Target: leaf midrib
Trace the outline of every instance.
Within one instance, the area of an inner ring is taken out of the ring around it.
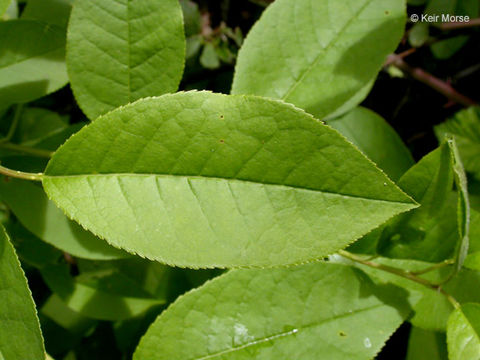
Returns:
[[[225,178],[209,176],[187,175],[162,174],[150,173],[114,173],[104,174],[101,173],[97,174],[83,174],[61,175],[51,175],[45,174],[43,179],[61,179],[76,178],[99,177],[145,177],[156,176],[154,177],[200,179],[219,181],[234,181],[248,183],[258,185],[284,187],[288,189],[294,189],[307,191],[318,192],[335,196],[346,197],[356,199],[362,199],[371,201],[393,203],[410,205],[414,208],[419,206],[412,198],[412,202],[381,199],[340,193],[318,189],[313,189],[304,187],[281,184],[261,182],[232,178]],[[405,194],[405,197],[409,197],[398,187],[398,192]]]
[[[358,18],[365,9],[373,0],[367,0],[361,7],[358,12],[353,15],[345,24],[331,39],[328,43],[317,55],[314,60],[303,72],[298,79],[298,80],[293,83],[285,94],[280,99],[286,101],[290,95],[294,92],[299,85],[313,69],[324,55],[336,42],[339,37],[342,36],[346,29],[350,26],[352,22]]]
[[[350,316],[352,316],[384,306],[384,304],[379,304],[364,308],[351,313],[349,312],[322,320],[318,322],[309,324],[295,328],[297,331],[292,330],[283,332],[260,338],[237,347],[233,347],[229,349],[223,350],[212,354],[208,354],[202,357],[198,357],[189,359],[190,360],[205,360],[210,359],[250,347],[265,343],[272,340],[281,339],[291,335],[296,335],[301,331],[307,329],[323,325],[336,320]]]

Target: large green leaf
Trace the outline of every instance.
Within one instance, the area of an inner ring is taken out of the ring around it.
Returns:
[[[304,112],[290,105],[277,101],[247,96],[231,96],[201,92],[189,92],[141,100],[107,114],[72,137],[57,151],[48,165],[43,182],[48,195],[71,217],[93,232],[116,246],[149,258],[170,264],[196,267],[274,266],[315,260],[342,248],[396,214],[413,208],[417,205],[342,136]]]
[[[337,130],[354,144],[368,157],[373,161],[395,181],[399,179],[414,163],[414,161],[408,149],[397,134],[382,117],[371,111],[365,108],[358,107],[342,117],[328,121],[329,125]]]
[[[284,100],[304,109],[321,119],[339,108],[375,78],[387,55],[394,51],[404,31],[405,19],[405,2],[401,0],[326,0],[322,1],[302,0],[277,0],[267,8],[258,23],[253,27],[239,53],[232,90],[232,94],[255,94]]]
[[[455,310],[451,315],[448,322],[447,335],[449,358],[451,360],[476,360],[480,359],[480,304],[475,304],[466,304]]]
[[[68,80],[64,61],[65,51],[65,35],[62,29],[53,25],[31,20],[13,20],[0,23],[0,66],[0,105],[4,106],[15,103],[21,103],[31,101],[57,90],[67,84]]]
[[[385,288],[374,286],[364,274],[344,265],[317,263],[286,269],[250,270],[234,270],[181,297],[172,306],[159,316],[142,339],[134,355],[135,360],[220,359],[370,359],[381,349],[385,342],[400,324],[409,312],[401,293],[393,287]]]
[[[160,1],[142,0],[131,1],[127,0],[76,0],[72,11],[68,29],[67,54],[67,63],[70,80],[77,102],[91,120],[117,107],[142,98],[176,91],[182,75],[185,55],[185,45],[182,10],[178,0],[164,0]]]
[[[473,107],[468,109],[460,111],[451,119],[446,122],[435,127],[435,131],[440,141],[444,140],[446,134],[450,134],[454,135],[462,160],[466,170],[473,173],[480,179],[480,108],[476,107]]]
[[[106,243],[67,218],[47,197],[41,187],[26,181],[13,179],[0,178],[0,199],[6,203],[18,219],[28,230],[44,241],[74,256],[90,259],[96,259],[101,260],[119,258],[129,256],[129,254],[118,249],[113,248]]]
[[[45,359],[45,352],[41,333],[34,303],[19,261],[3,227],[0,227],[0,290],[1,294],[0,299],[0,358],[8,360],[23,360],[27,359],[36,360],[41,360]]]

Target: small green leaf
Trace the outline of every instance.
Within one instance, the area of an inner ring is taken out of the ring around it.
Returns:
[[[471,108],[458,112],[454,117],[446,122],[435,127],[435,132],[439,141],[444,141],[446,134],[454,135],[456,143],[466,170],[474,174],[480,179],[480,107],[471,107]]]
[[[132,279],[113,269],[107,269],[103,271],[82,274],[74,278],[69,273],[69,268],[63,264],[45,267],[41,269],[42,277],[52,291],[60,297],[69,308],[87,317],[103,320],[121,320],[142,314],[152,307],[161,305],[165,303],[165,298],[157,298],[140,288],[141,279]]]
[[[45,352],[41,333],[34,303],[25,277],[19,261],[4,229],[0,225],[0,288],[1,292],[0,301],[0,347],[1,351],[0,358],[3,356],[6,360],[23,360],[27,359],[36,360],[45,360]]]
[[[318,263],[286,269],[252,270],[235,270],[213,280],[180,298],[157,318],[142,339],[134,355],[134,360],[219,359],[371,359],[376,355],[390,336],[409,313],[401,292],[393,287],[384,288],[375,286],[363,274],[348,266],[323,263]]]
[[[425,44],[425,43],[428,39],[429,35],[429,24],[425,22],[417,22],[411,29],[408,36],[409,43],[414,47],[420,47]]]
[[[448,351],[450,360],[476,360],[480,359],[480,304],[474,304],[473,303],[463,305],[452,313],[448,321],[447,333]]]
[[[201,65],[206,68],[212,70],[220,67],[220,60],[218,56],[214,45],[210,42],[209,42],[205,44],[205,45],[199,60],[200,60]]]
[[[72,87],[78,104],[91,120],[117,107],[145,97],[159,95],[177,90],[183,72],[185,53],[185,44],[182,11],[178,0],[164,0],[160,1],[142,0],[131,1],[127,0],[76,0],[73,9],[68,27],[67,58],[68,71]]]
[[[57,90],[67,84],[68,80],[64,61],[65,51],[65,34],[60,27],[32,20],[13,20],[0,23],[0,36],[2,40],[0,44],[0,104],[3,106],[31,101]]]
[[[62,300],[57,295],[53,294],[46,301],[40,310],[40,315],[48,317],[50,319],[67,331],[73,334],[83,334],[95,324],[95,320],[83,316],[66,306]]]
[[[455,257],[455,271],[459,272],[468,254],[469,242],[470,214],[470,207],[466,175],[464,169],[456,143],[454,138],[449,138],[447,142],[452,153],[452,165],[455,177],[455,182],[458,190],[458,204],[457,217],[459,237],[459,243],[458,241]]]
[[[382,234],[378,247],[379,252],[389,257],[408,258],[432,262],[439,262],[453,256],[454,250],[459,237],[457,230],[455,195],[452,190],[454,178],[452,164],[453,154],[448,145],[444,144],[437,149],[424,157],[401,177],[397,185],[422,205],[413,211],[395,218],[386,227]]]
[[[189,92],[141,100],[107,114],[72,137],[58,150],[49,163],[43,181],[47,193],[71,217],[96,234],[117,246],[151,259],[180,266],[203,267],[276,266],[315,260],[344,247],[396,214],[413,208],[417,205],[342,136],[301,110],[278,101],[248,96],[231,96],[201,92]]]
[[[3,177],[0,180],[0,199],[6,203],[22,224],[31,232],[44,241],[74,256],[82,258],[102,260],[130,256],[126,253],[110,246],[66,217],[47,197],[41,187],[26,181],[13,179],[7,179]]]
[[[404,31],[405,21],[405,0],[348,0],[344,1],[332,0],[319,1],[303,0],[277,0],[265,10],[261,18],[249,33],[239,53],[232,90],[232,94],[252,94],[275,98],[294,104],[321,119],[334,112],[375,78],[387,55],[394,51]]]
[[[359,107],[342,117],[326,122],[332,127],[337,130],[360,149],[363,153],[385,171],[390,178],[396,181],[415,163],[408,149],[397,134],[382,117],[371,111],[365,108]]]
[[[434,56],[438,59],[447,59],[451,57],[461,49],[468,41],[469,37],[464,35],[460,35],[462,36],[457,36],[440,41],[436,42],[437,43],[432,44],[430,48]]]
[[[21,116],[15,133],[12,138],[12,142],[20,143],[24,145],[31,146],[64,130],[68,127],[68,123],[61,118],[57,113],[45,109],[32,107],[24,110]]]

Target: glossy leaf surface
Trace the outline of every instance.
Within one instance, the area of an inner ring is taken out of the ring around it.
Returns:
[[[414,208],[415,204],[353,146],[334,130],[293,106],[276,101],[254,97],[221,95],[204,92],[189,92],[143,100],[109,113],[83,129],[58,150],[48,165],[43,182],[47,193],[71,217],[93,232],[116,246],[149,258],[170,264],[195,267],[273,266],[314,260],[340,249],[396,214]]]

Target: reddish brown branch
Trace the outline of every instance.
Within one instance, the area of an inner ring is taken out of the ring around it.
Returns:
[[[476,18],[466,22],[453,22],[441,23],[439,27],[443,30],[451,30],[465,28],[471,27],[480,26],[480,18]]]
[[[436,77],[420,68],[416,68],[412,67],[405,62],[402,57],[396,54],[390,54],[387,60],[387,63],[391,64],[398,68],[413,78],[425,84],[443,95],[449,99],[459,104],[466,106],[470,106],[477,105],[477,103],[471,99],[461,94],[457,91],[448,83]]]

